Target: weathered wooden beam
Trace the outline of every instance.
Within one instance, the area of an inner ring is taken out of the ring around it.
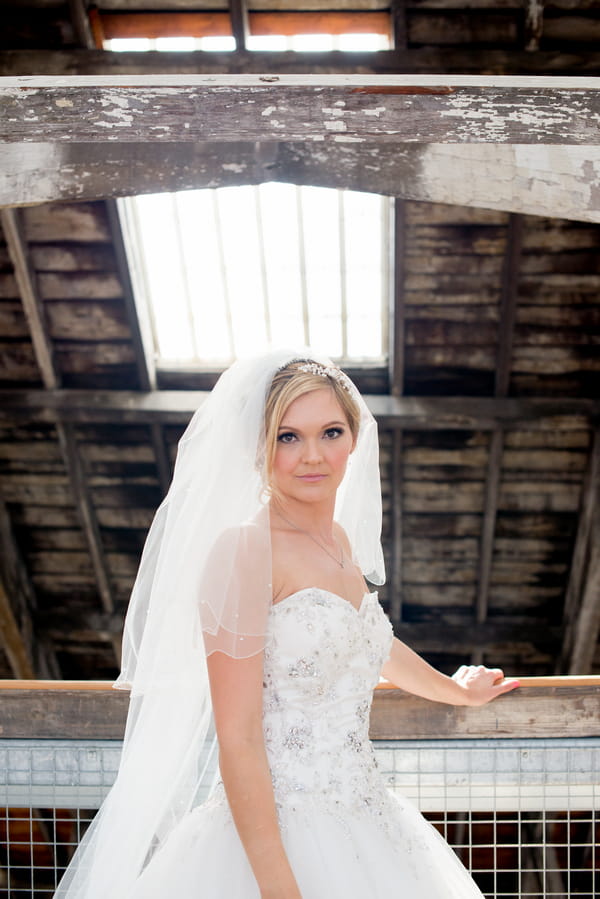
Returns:
[[[49,391],[57,387],[60,380],[55,366],[53,349],[43,317],[43,308],[35,278],[35,273],[28,257],[28,248],[22,224],[19,219],[19,211],[2,210],[2,222],[10,255],[15,271],[15,276],[28,321],[35,353],[45,386]],[[114,610],[114,598],[98,525],[78,451],[72,425],[56,420],[56,432],[80,521],[88,546],[96,578],[100,599],[106,611]],[[120,649],[115,638],[115,654],[120,658]]]
[[[237,51],[246,51],[248,39],[250,33],[248,13],[246,0],[229,0],[229,13],[231,21],[231,30],[236,43],[236,47]]]
[[[316,154],[313,143],[299,142],[262,144],[212,141],[196,143],[58,144],[54,143],[0,144],[0,205],[11,206],[71,199],[78,200],[125,196],[134,194],[259,183],[274,181],[366,191],[407,199],[496,209],[519,213],[600,222],[600,147],[548,147],[493,145],[452,145],[322,144]]]
[[[33,268],[29,259],[27,242],[25,236],[20,210],[3,209],[1,213],[2,226],[22,304],[27,322],[37,364],[45,387],[51,390],[60,386],[60,378],[57,372],[53,347],[46,321],[44,309],[38,291]]]
[[[171,467],[165,442],[163,430],[160,423],[155,422],[150,425],[150,434],[157,470],[159,483],[162,495],[165,496],[168,491],[172,475]]]
[[[586,674],[591,668],[600,633],[600,430],[595,429],[588,467],[583,483],[578,524],[564,606],[564,635],[562,649],[556,669],[571,674]]]
[[[390,392],[395,396],[401,396],[404,392],[405,364],[405,291],[404,277],[405,271],[406,237],[405,205],[401,198],[396,198],[394,202],[393,223],[393,256],[391,268],[393,283],[390,293],[390,306],[389,323],[390,341],[389,362]]]
[[[113,612],[115,604],[108,566],[106,560],[99,528],[77,445],[73,425],[69,423],[63,423],[59,431],[59,440],[73,491],[75,502],[93,564],[98,590],[103,608],[108,612]]]
[[[502,277],[494,393],[496,397],[507,397],[509,388],[512,359],[513,338],[519,291],[519,274],[523,226],[522,217],[511,215],[508,222]],[[497,429],[490,437],[483,516],[477,579],[476,614],[478,622],[483,622],[487,617],[495,540],[496,523],[501,479],[504,437],[502,429]],[[482,649],[477,649],[472,663],[482,663]]]
[[[95,48],[96,44],[94,39],[90,22],[87,11],[85,0],[68,0],[70,17],[78,44],[82,47],[90,49]]]
[[[156,372],[154,343],[149,320],[148,303],[136,303],[135,293],[133,288],[130,263],[127,254],[122,225],[115,199],[107,199],[105,204],[111,240],[116,259],[117,271],[119,279],[136,361],[140,390],[151,390],[156,388]]]
[[[382,395],[366,395],[365,399],[372,413],[383,426],[408,429],[493,430],[497,428],[526,424],[528,430],[580,430],[589,427],[589,422],[600,415],[600,401],[584,398],[401,397]],[[144,393],[132,391],[93,391],[72,389],[51,391],[31,390],[0,390],[0,421],[12,421],[16,418],[53,423],[57,421],[85,423],[142,423],[185,424],[208,395],[205,391],[175,391],[163,390]]]
[[[16,542],[8,509],[5,503],[0,499],[0,631],[7,656],[15,677],[33,677],[40,668],[35,657],[34,632],[32,617],[38,604],[35,592]]]
[[[356,73],[389,75],[401,72],[419,74],[551,75],[555,76],[600,75],[600,53],[593,48],[562,48],[532,53],[520,50],[469,47],[468,51],[460,47],[428,47],[404,50],[398,49],[373,53],[343,52],[308,53],[282,52],[234,52],[218,53],[197,51],[188,53],[151,51],[143,53],[94,50],[5,50],[0,53],[0,76],[36,75],[111,75],[165,74],[282,73]]]
[[[600,736],[599,688],[598,678],[586,683],[567,679],[558,685],[530,686],[524,677],[520,689],[479,708],[456,707],[427,701],[395,689],[376,689],[371,719],[371,738],[376,739],[426,739],[514,737],[518,738]],[[35,682],[31,685],[0,681],[0,736],[5,739],[63,738],[68,739],[120,739],[123,735],[129,699],[127,692],[113,690],[107,682]]]
[[[600,78],[433,76],[292,75],[162,76],[26,77],[6,78],[0,86],[0,141],[13,143],[81,141],[106,144],[114,141],[189,142],[208,140],[347,142],[572,145],[600,145]]]
[[[30,679],[35,677],[33,662],[30,650],[19,628],[5,585],[0,576],[0,644],[3,648],[15,678]]]
[[[514,329],[516,320],[519,291],[519,282],[520,266],[523,238],[523,218],[516,215],[510,215],[508,223],[506,237],[506,246],[503,265],[500,304],[500,317],[498,329],[497,359],[496,363],[494,393],[498,397],[507,396],[509,392],[513,347]]]
[[[392,552],[390,586],[389,590],[390,598],[389,609],[391,622],[395,628],[399,628],[402,620],[403,588],[404,575],[403,564],[403,433],[400,428],[395,428],[392,433],[391,485],[392,495],[391,522],[391,542]]]
[[[525,16],[524,31],[525,49],[529,52],[539,52],[540,40],[542,36],[544,17],[544,0],[525,0]]]

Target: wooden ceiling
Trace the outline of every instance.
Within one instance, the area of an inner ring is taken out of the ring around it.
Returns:
[[[447,671],[468,659],[502,665],[513,675],[600,672],[600,203],[599,138],[593,106],[585,140],[540,140],[533,127],[529,150],[520,145],[382,142],[314,145],[291,140],[160,143],[75,141],[20,142],[4,128],[0,256],[0,623],[3,639],[0,676],[111,678],[116,670],[122,621],[147,527],[169,481],[178,438],[215,374],[156,372],[145,323],[134,303],[114,197],[128,193],[207,185],[220,172],[218,184],[280,180],[380,190],[395,199],[394,296],[390,311],[390,364],[367,372],[353,371],[380,423],[388,582],[381,594],[399,635]],[[300,60],[287,54],[112,54],[96,49],[83,2],[5,4],[0,70],[3,75],[288,72],[599,75],[600,6],[593,2],[473,2],[463,5],[417,0],[392,7],[396,49],[360,58],[326,54]],[[231,2],[234,28],[242,44],[247,20],[241,2]],[[386,10],[384,2],[328,3],[328,8]],[[249,162],[246,175],[224,174],[223,160]],[[105,9],[152,9],[154,4],[111,0]],[[263,2],[260,9],[302,10],[311,4]],[[163,2],[161,9],[202,9],[203,3]]]

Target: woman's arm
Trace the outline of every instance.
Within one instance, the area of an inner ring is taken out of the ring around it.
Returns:
[[[389,658],[382,670],[383,676],[395,685],[404,690],[431,700],[456,705],[482,705],[498,696],[519,686],[518,680],[512,679],[505,680],[501,669],[488,669],[483,666],[463,666],[451,677],[446,676],[431,666],[416,653],[395,637]]]
[[[245,659],[235,659],[220,652],[214,652],[207,659],[214,715],[219,744],[219,755],[221,775],[235,824],[258,884],[262,899],[302,899],[284,849],[278,824],[272,782],[265,748],[262,724],[263,653]]]

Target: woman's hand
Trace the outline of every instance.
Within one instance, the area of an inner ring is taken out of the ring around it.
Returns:
[[[498,668],[489,669],[484,666],[462,665],[452,676],[452,680],[461,686],[464,691],[464,705],[477,706],[482,705],[502,694],[511,691],[519,686],[519,681],[511,678],[506,679],[502,670]]]

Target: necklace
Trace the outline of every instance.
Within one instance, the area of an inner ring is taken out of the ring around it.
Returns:
[[[343,549],[339,544],[337,540],[333,539],[340,551],[340,557],[339,559],[329,551],[327,547],[313,536],[312,534],[296,525],[285,517],[279,510],[276,510],[281,519],[287,524],[295,530],[303,534],[313,541],[316,544],[332,559],[343,569],[345,567],[344,560],[344,554]]]

